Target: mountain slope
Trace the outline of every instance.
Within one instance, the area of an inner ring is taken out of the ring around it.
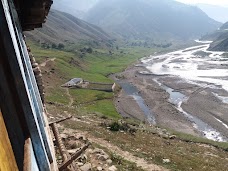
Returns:
[[[96,4],[99,0],[67,0],[55,0],[52,6],[52,10],[53,9],[68,13],[72,15],[81,19],[82,19],[86,12]]]
[[[66,13],[55,10],[51,10],[48,17],[47,21],[43,26],[43,28],[34,30],[30,32],[26,32],[26,36],[31,39],[36,41],[43,42],[58,43],[71,42],[75,42],[83,40],[105,41],[112,39],[109,35],[100,28],[94,25],[90,24],[71,15]]]
[[[214,30],[218,28],[220,24],[214,20],[210,18],[203,12],[199,8],[187,5],[171,0],[108,0],[101,0],[91,9],[87,13],[85,20],[92,23],[102,27],[113,31],[118,33],[127,38],[131,37],[136,38],[152,38],[160,37],[165,35],[166,38],[175,36],[183,39],[194,38],[206,33]]]
[[[196,6],[198,7],[207,14],[207,15],[215,20],[223,23],[228,21],[228,7],[216,6],[217,5],[201,4],[197,4]]]
[[[208,34],[202,37],[202,40],[209,40],[213,41],[210,46],[208,50],[215,51],[228,51],[228,22],[224,24],[217,30],[218,31],[213,32],[210,34]]]
[[[227,30],[228,28],[228,22],[224,23],[220,28],[220,30]]]
[[[228,51],[228,31],[226,30],[224,31],[219,33],[216,39],[211,43],[209,49],[207,50],[216,51]]]

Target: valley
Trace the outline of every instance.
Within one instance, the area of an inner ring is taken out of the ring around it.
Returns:
[[[183,94],[188,95],[189,90],[194,91],[201,88],[199,86],[180,83],[180,79],[171,77],[164,73],[164,76],[160,75],[152,74],[148,68],[151,64],[164,63],[164,58],[150,64],[149,60],[156,60],[156,56],[172,54],[175,52],[167,53],[168,49],[128,48],[121,48],[113,51],[112,56],[106,49],[96,49],[97,53],[89,54],[88,52],[81,60],[80,56],[74,53],[56,49],[46,49],[31,41],[30,46],[34,53],[42,71],[45,88],[46,106],[49,113],[49,118],[54,120],[69,116],[74,116],[71,120],[63,122],[60,128],[65,132],[69,133],[71,129],[87,137],[93,142],[93,146],[101,148],[107,151],[111,156],[116,155],[112,160],[119,170],[128,170],[137,171],[142,169],[150,171],[152,165],[155,167],[163,167],[172,170],[186,170],[186,167],[190,167],[194,170],[202,170],[201,168],[209,169],[213,168],[222,170],[226,164],[227,146],[226,142],[216,142],[221,140],[218,134],[209,138],[217,141],[212,141],[201,137],[206,137],[201,130],[195,128],[192,121],[184,116],[170,100],[170,95],[163,89],[165,85],[169,87]],[[114,93],[91,90],[75,89],[68,89],[60,88],[62,84],[74,77],[79,77],[87,80],[111,83],[113,78],[117,83],[126,82],[131,85],[127,95],[122,84],[122,89]],[[199,51],[206,46],[201,44],[200,47],[194,47],[181,50],[181,52],[192,54],[192,51]],[[133,133],[121,127],[125,123],[137,132]],[[116,131],[109,130],[116,122],[120,126]],[[218,127],[212,127],[222,133],[222,124],[220,123]],[[174,56],[166,59],[176,59],[173,61],[178,63],[183,62],[181,59],[177,60]],[[210,164],[214,163],[214,166],[208,165],[207,160],[210,159]],[[185,111],[190,110],[183,107],[185,103],[181,104]],[[183,85],[191,88],[187,89],[183,89]],[[118,148],[117,152],[113,151],[112,148]],[[217,92],[220,98],[224,95]],[[126,156],[137,156],[131,159]],[[190,105],[189,107],[194,109],[195,106]],[[165,159],[169,161],[168,163],[164,163]],[[145,58],[140,58],[144,56],[150,56]],[[155,77],[159,82],[154,81]],[[133,94],[138,90],[138,94]],[[221,105],[217,101],[216,105]],[[148,121],[148,116],[152,119]],[[204,152],[209,150],[209,154]],[[216,155],[216,157],[211,157],[211,155]],[[140,163],[144,165],[140,168]],[[176,96],[183,98],[184,96]],[[153,113],[153,117],[149,116]],[[123,155],[128,152],[128,155]]]
[[[77,0],[66,0],[64,1],[56,1],[42,29],[26,32],[26,41],[35,57],[42,72],[42,78],[45,90],[45,106],[48,112],[49,121],[61,120],[66,117],[73,116],[58,125],[61,136],[68,147],[75,135],[79,134],[82,139],[91,142],[91,150],[98,148],[104,150],[109,156],[112,162],[108,164],[92,154],[85,152],[88,157],[77,163],[78,167],[90,164],[92,170],[98,170],[98,166],[106,170],[113,166],[122,171],[186,170],[207,171],[226,171],[228,156],[228,118],[227,114],[228,102],[228,74],[227,70],[228,60],[226,51],[227,45],[227,26],[209,17],[197,7],[170,0],[89,0],[81,2]],[[79,85],[68,87],[62,85],[75,78],[83,81]],[[97,85],[110,85],[115,84],[115,88],[110,91],[104,91],[104,86],[102,86],[102,91],[95,90]],[[204,41],[194,40],[201,37]],[[57,157],[61,164],[61,158]]]
[[[223,52],[210,52],[206,50],[209,46],[208,42],[205,44],[201,44],[201,45],[160,55],[152,55],[149,57],[143,58],[140,63],[132,67],[130,67],[125,71],[123,73],[117,74],[117,78],[124,78],[119,82],[127,82],[137,89],[134,94],[138,94],[143,97],[145,103],[150,109],[151,117],[155,117],[155,121],[159,126],[166,127],[179,131],[208,138],[217,141],[227,141],[227,122],[227,117],[226,113],[227,109],[227,68],[227,58],[222,56]],[[126,113],[125,105],[122,98],[127,99],[129,95],[123,93],[119,98],[120,103],[116,103],[119,109],[121,108],[120,113]],[[127,92],[130,87],[130,86],[122,89]],[[150,123],[148,116],[143,117]],[[144,112],[140,113],[143,115],[149,115]],[[206,52],[207,56],[203,56]],[[127,108],[130,108],[129,103]],[[133,103],[132,106],[137,105]]]

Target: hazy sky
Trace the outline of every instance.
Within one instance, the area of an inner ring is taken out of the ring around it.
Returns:
[[[210,4],[222,6],[224,6],[228,7],[228,0],[177,0],[177,1],[189,4],[195,4],[199,3]]]

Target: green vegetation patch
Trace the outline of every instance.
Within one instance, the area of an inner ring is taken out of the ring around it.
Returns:
[[[188,134],[183,133],[168,129],[169,131],[170,132],[176,135],[177,135],[177,136],[180,140],[188,142],[201,143],[211,145],[215,147],[220,148],[226,151],[228,151],[228,143],[226,142],[219,142],[215,141],[200,137],[195,136]]]
[[[85,105],[98,100],[108,99],[112,99],[113,95],[112,93],[111,93],[100,91],[85,89],[70,89],[70,93],[74,99],[74,105],[81,105],[85,104]]]
[[[123,70],[129,65],[148,54],[151,54],[158,50],[158,48],[152,49],[142,47],[110,49],[100,48],[94,48],[90,50],[92,51],[82,53],[80,52],[83,47],[83,44],[79,45],[73,44],[72,43],[70,49],[66,46],[60,49],[52,48],[45,48],[37,43],[29,42],[30,47],[38,63],[42,63],[50,59],[56,58],[55,59],[52,66],[47,65],[45,69],[47,72],[43,73],[44,82],[48,82],[48,86],[46,86],[46,101],[48,102],[59,103],[64,105],[68,105],[72,97],[73,100],[73,106],[77,106],[81,111],[91,113],[91,112],[100,113],[103,115],[114,118],[120,118],[120,116],[116,110],[113,101],[114,95],[111,91],[110,93],[100,91],[84,89],[69,89],[70,97],[67,94],[65,89],[61,88],[62,83],[63,84],[73,78],[81,78],[88,81],[92,82],[109,83],[114,83],[108,76],[113,73],[121,72]],[[54,72],[50,75],[49,71],[53,70],[54,68]]]
[[[49,102],[58,103],[66,105],[69,103],[69,100],[65,93],[65,90],[60,88],[51,88],[53,89],[48,89],[49,92],[47,93],[46,97],[46,101]]]
[[[86,106],[86,110],[90,112],[94,112],[94,111],[98,112],[103,115],[114,118],[121,118],[121,117],[116,110],[114,105],[113,104],[113,100],[106,99],[108,100],[101,100],[97,101],[90,105]]]

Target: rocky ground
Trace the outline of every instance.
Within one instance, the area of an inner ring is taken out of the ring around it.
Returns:
[[[75,163],[78,170],[83,171],[89,171],[93,170],[102,171],[102,170],[107,171],[117,171],[117,167],[114,165],[110,155],[106,153],[103,149],[99,148],[96,147],[91,144],[89,148],[78,158],[77,159]],[[60,127],[58,128],[62,130],[62,132],[60,135],[66,147],[69,154],[72,155],[79,151],[82,146],[89,142],[93,142],[89,139],[83,134],[71,129],[66,129],[62,127],[58,126]],[[62,162],[62,158],[59,154],[58,158],[58,163],[61,164]]]
[[[138,90],[140,95],[142,96],[145,101],[146,105],[151,109],[155,116],[157,125],[170,128],[176,130],[197,135],[196,130],[192,126],[192,125],[175,107],[175,106],[168,101],[169,95],[166,91],[161,88],[157,83],[153,81],[153,76],[149,75],[142,75],[137,73],[143,69],[140,67],[130,67],[118,75],[121,75],[121,78],[124,78],[123,81],[129,82],[135,86],[136,86]],[[144,113],[142,112],[140,108],[136,103],[132,97],[129,102],[129,97],[122,89],[115,101],[116,107],[120,114],[127,116],[129,112],[125,112],[128,110],[132,110],[135,112],[131,112],[135,118],[140,119],[145,119]],[[114,75],[113,78],[117,79]],[[121,103],[117,102],[120,101]],[[127,104],[128,106],[124,105]]]
[[[83,154],[74,161],[79,171],[95,171],[99,170],[110,171],[155,171],[178,170],[218,171],[217,170],[225,171],[227,167],[227,156],[226,145],[222,148],[216,145],[208,145],[209,142],[200,140],[196,140],[190,138],[185,140],[167,130],[158,127],[146,125],[145,124],[129,120],[126,121],[122,120],[117,121],[96,115],[97,114],[82,115],[74,113],[75,109],[72,107],[56,106],[54,104],[46,106],[50,112],[49,116],[49,120],[52,121],[58,120],[72,114],[73,116],[71,119],[58,124],[58,128],[61,137],[66,147],[68,152],[71,156],[81,148],[81,147],[89,142],[91,145],[83,153]],[[55,145],[58,163],[60,166],[62,162],[62,158],[59,154],[58,147]]]
[[[166,169],[161,166],[156,165],[149,162],[142,158],[135,156],[131,152],[125,151],[113,144],[109,141],[94,136],[85,131],[77,130],[58,124],[57,128],[60,132],[60,136],[70,156],[74,155],[77,152],[86,144],[90,143],[89,148],[84,151],[73,163],[74,167],[75,168],[80,171],[107,171],[128,170],[139,171],[143,170],[150,171],[166,171],[169,169]],[[168,139],[173,139],[177,137],[175,135],[171,135],[165,130],[158,128],[153,129],[159,136],[164,137]],[[120,120],[118,124],[126,124],[127,129],[116,130],[114,131],[119,131],[124,134],[128,134],[129,133],[133,135],[137,130],[132,131],[128,128],[134,129],[132,125]],[[100,122],[85,117],[80,119],[76,118],[72,119],[74,123],[79,122],[89,124],[91,125],[91,122],[96,123]],[[58,165],[61,165],[63,163],[63,159],[59,151],[59,147],[55,145],[57,161]],[[107,130],[111,129],[108,124],[103,122],[99,124]],[[170,163],[170,159],[164,159],[163,163]],[[55,120],[59,117],[50,117],[49,115],[50,120]],[[73,170],[69,167],[68,169],[69,171]],[[127,162],[124,165],[124,160]]]
[[[156,119],[156,124],[162,127],[168,128],[194,135],[202,135],[194,126],[193,128],[193,123],[189,120],[179,111],[177,109],[175,105],[169,102],[169,94],[153,79],[158,79],[161,83],[175,90],[180,92],[188,97],[187,103],[183,102],[182,107],[185,111],[194,115],[201,119],[220,132],[226,137],[228,137],[227,128],[219,122],[215,121],[214,117],[218,118],[224,122],[224,123],[228,123],[228,119],[226,115],[223,115],[227,112],[228,105],[221,103],[221,101],[211,94],[210,88],[206,87],[203,88],[189,83],[183,82],[179,78],[170,76],[160,76],[149,74],[140,74],[141,71],[145,71],[145,68],[137,65],[128,68],[123,72],[112,76],[112,78],[118,82],[126,82],[130,83],[136,87],[140,96],[144,99],[145,103],[150,109]],[[144,114],[134,99],[130,96],[126,94],[124,90],[121,91],[115,100],[115,104],[118,111],[122,116],[127,117],[133,117],[142,120],[146,119]],[[217,92],[220,94],[225,92]],[[221,89],[216,91],[222,91]]]

